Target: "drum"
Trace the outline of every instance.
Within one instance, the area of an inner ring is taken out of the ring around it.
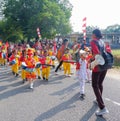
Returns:
[[[39,62],[37,62],[35,68],[39,68],[41,65],[41,63]]]
[[[31,73],[35,71],[35,69],[33,68],[27,68],[25,69],[26,71]]]
[[[9,62],[9,65],[13,65],[17,63],[16,62],[15,60],[11,60],[13,61]]]
[[[27,67],[26,63],[24,62],[23,61],[21,65],[22,69],[24,69],[24,71]]]

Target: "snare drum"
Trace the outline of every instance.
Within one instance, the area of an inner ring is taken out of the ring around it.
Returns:
[[[13,61],[9,62],[9,65],[13,65],[17,63],[16,62],[15,60],[11,60]]]
[[[51,56],[51,58],[53,61],[57,58],[55,56]]]
[[[24,69],[24,71],[27,67],[26,63],[24,62],[23,61],[21,65],[22,69]]]
[[[37,62],[35,68],[39,68],[41,65],[41,63],[39,62]]]
[[[27,68],[25,69],[26,71],[31,73],[35,71],[35,69],[33,68]]]

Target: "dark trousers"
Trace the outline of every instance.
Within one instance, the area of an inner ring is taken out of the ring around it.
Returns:
[[[99,108],[102,109],[105,107],[102,97],[103,87],[103,82],[107,72],[107,70],[99,72],[92,72],[92,85],[94,93],[96,97],[96,99],[98,103]]]
[[[59,65],[56,67],[55,71],[56,73],[61,66],[62,66],[63,62],[64,61],[60,61]]]

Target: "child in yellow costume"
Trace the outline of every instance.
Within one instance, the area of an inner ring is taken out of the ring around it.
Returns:
[[[69,76],[70,78],[71,74],[71,63],[69,62],[63,62],[64,75]],[[70,61],[71,59],[71,54],[69,52],[69,48],[66,48],[65,53],[62,57],[62,60],[65,61]]]
[[[44,65],[42,65],[42,75],[43,80],[44,80],[48,81],[50,73],[50,66]],[[51,59],[48,55],[48,52],[46,51],[44,51],[44,54],[40,61],[41,63],[42,64],[46,64],[51,65],[52,60]]]
[[[18,74],[19,66],[19,55],[17,55],[17,50],[13,50],[12,53],[12,54],[9,59],[12,71],[13,75],[15,75],[16,77],[20,74]]]
[[[38,52],[36,50],[34,53],[34,59],[36,62],[36,63],[40,62],[39,59]],[[40,71],[40,67],[39,67],[35,69],[39,80],[40,78],[41,80],[40,73],[41,75]]]
[[[35,61],[33,57],[33,51],[29,49],[28,48],[27,57],[25,60],[26,66],[27,66],[26,71],[26,77],[30,84],[30,88],[32,89],[33,88],[33,84],[36,78],[35,65]]]

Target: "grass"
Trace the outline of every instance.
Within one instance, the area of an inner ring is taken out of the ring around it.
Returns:
[[[116,67],[120,67],[120,49],[116,49],[112,50],[112,53],[114,57],[114,66]]]

